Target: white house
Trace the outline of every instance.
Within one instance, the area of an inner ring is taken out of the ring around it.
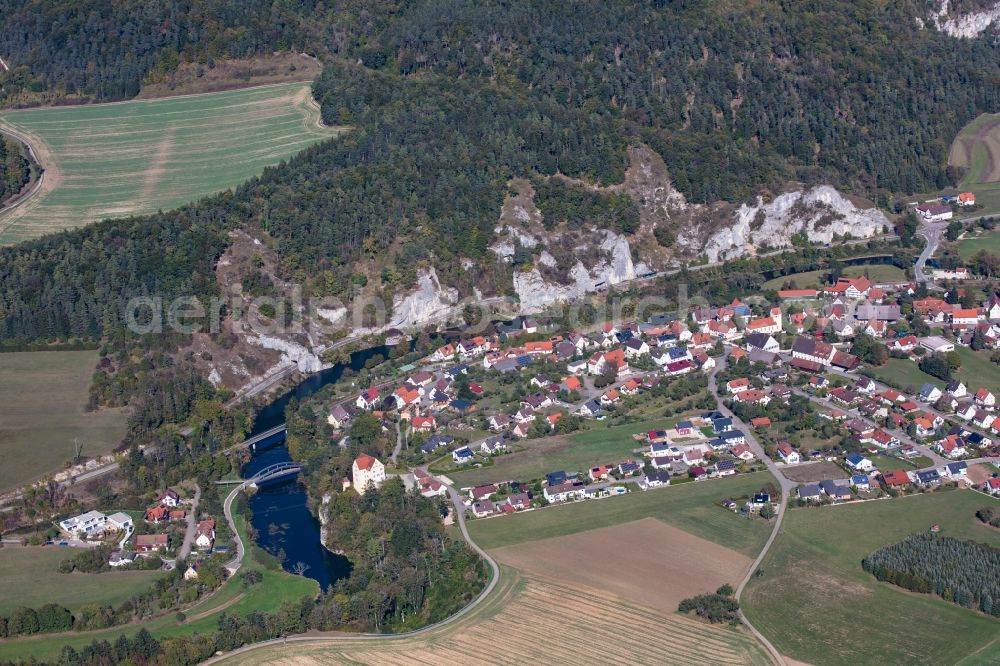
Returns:
[[[777,448],[777,452],[783,461],[787,464],[798,464],[801,460],[799,453],[786,442],[778,445]]]
[[[60,522],[60,526],[62,530],[71,535],[80,538],[84,538],[95,535],[101,534],[105,531],[108,518],[102,512],[94,510],[74,517],[69,518]]]
[[[925,203],[917,206],[916,210],[925,220],[932,221],[943,221],[952,219],[953,213],[951,207],[938,204],[929,204]]]
[[[195,544],[200,550],[211,550],[215,539],[215,520],[203,520],[198,523]]]
[[[378,459],[366,454],[361,454],[355,460],[352,466],[352,473],[353,485],[355,489],[359,494],[363,494],[368,490],[370,486],[378,487],[386,480],[385,467]]]
[[[119,532],[131,532],[134,528],[134,523],[132,517],[127,514],[121,512],[117,512],[107,517],[107,528]]]
[[[851,468],[856,471],[865,472],[869,472],[874,469],[874,465],[871,460],[858,453],[852,453],[846,457],[845,462]]]

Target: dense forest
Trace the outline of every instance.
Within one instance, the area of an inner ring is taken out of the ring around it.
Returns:
[[[912,591],[937,595],[948,601],[1000,617],[1000,549],[988,545],[925,533],[912,535],[901,542],[879,549],[862,561],[863,568],[881,581],[889,582]]]
[[[740,200],[793,179],[828,182],[887,201],[889,193],[942,187],[953,178],[945,163],[947,145],[959,127],[980,112],[1000,108],[1000,47],[988,39],[958,40],[917,26],[913,18],[925,11],[921,3],[796,2],[568,3],[479,4],[430,0],[417,3],[339,3],[325,10],[310,3],[283,3],[281,11],[295,15],[268,33],[259,18],[240,23],[243,10],[221,2],[151,10],[176,13],[170,27],[210,11],[217,20],[183,33],[201,45],[212,31],[277,48],[301,31],[327,62],[313,89],[326,122],[351,124],[352,132],[305,151],[228,195],[216,197],[176,212],[105,224],[0,250],[0,340],[25,342],[71,336],[103,337],[120,326],[123,304],[136,294],[212,293],[210,266],[226,246],[228,228],[249,226],[273,239],[285,277],[306,283],[307,294],[349,296],[357,281],[357,261],[374,256],[400,269],[382,271],[377,289],[387,298],[413,284],[413,265],[433,261],[444,283],[503,293],[487,250],[509,178],[563,174],[605,184],[621,181],[628,142],[647,141],[663,156],[678,187],[693,201]],[[54,5],[57,30],[30,29],[33,1],[0,18],[0,34],[41,34],[66,46],[88,36],[91,24],[140,3],[92,0],[80,6]],[[634,228],[634,208],[615,196],[588,202],[582,191],[543,191],[542,203],[556,220],[581,212],[591,223],[626,231]],[[40,58],[30,66],[56,81],[93,76],[125,58],[110,51],[85,66],[84,50],[62,48],[51,62]],[[472,271],[460,267],[463,256],[480,262]],[[194,45],[186,57],[202,57]]]
[[[23,154],[20,144],[0,135],[0,204],[19,193],[30,180],[30,162]]]
[[[327,547],[344,552],[353,564],[351,574],[320,602],[327,610],[331,628],[344,625],[378,631],[408,629],[442,619],[472,599],[485,582],[484,563],[462,542],[445,533],[441,520],[448,506],[441,498],[428,499],[406,490],[399,479],[389,479],[380,489],[360,495],[352,489],[343,491],[339,481],[349,474],[354,459],[363,452],[385,460],[392,447],[380,420],[368,413],[359,414],[351,424],[347,447],[332,446],[324,398],[314,397],[300,402],[292,401],[286,409],[287,439],[291,457],[305,466],[301,476],[314,498],[329,494],[330,500],[324,505],[327,518]]]
[[[77,2],[42,0],[10,0],[5,3],[0,25],[0,55],[11,69],[7,72],[0,71],[0,105],[52,100],[67,96],[103,101],[135,97],[144,80],[153,80],[173,70],[181,61],[209,63],[214,59],[246,57],[278,50],[302,49],[301,22],[318,2],[288,2],[294,9],[284,9],[285,3],[274,3],[267,0],[82,0]]]

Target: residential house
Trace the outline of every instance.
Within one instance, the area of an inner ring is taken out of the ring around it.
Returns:
[[[787,464],[797,464],[801,461],[800,454],[794,449],[791,446],[788,442],[783,442],[778,445],[776,449],[783,462]]]
[[[377,388],[371,387],[362,392],[358,397],[355,402],[356,407],[360,409],[369,410],[374,409],[378,403],[379,397],[379,391]]]
[[[858,453],[851,453],[845,457],[845,461],[846,465],[855,471],[868,472],[874,470],[874,465],[871,460]]]
[[[749,445],[744,443],[735,445],[730,451],[730,454],[744,461],[752,461],[755,457]]]
[[[60,522],[60,528],[66,533],[78,538],[86,538],[100,534],[105,531],[108,519],[106,515],[99,511],[93,510],[77,516],[69,518]]]
[[[502,436],[498,435],[483,440],[480,445],[480,450],[483,454],[491,456],[509,450],[509,446]]]
[[[951,207],[946,205],[929,203],[923,203],[916,207],[917,213],[926,220],[934,222],[949,220],[953,218],[953,211]]]
[[[386,477],[384,464],[372,456],[365,454],[361,454],[354,461],[352,467],[352,473],[353,487],[359,494],[363,494],[371,487],[377,488],[385,481]]]
[[[858,492],[867,492],[871,489],[870,482],[870,478],[866,475],[855,475],[851,477],[851,484]]]
[[[818,501],[821,497],[821,490],[819,485],[814,483],[806,484],[799,487],[797,493],[799,499],[807,501]]]
[[[344,426],[350,418],[350,415],[342,405],[338,403],[330,407],[327,420],[330,425],[338,429]]]
[[[140,553],[147,552],[153,552],[165,550],[168,546],[168,534],[143,534],[135,536],[135,541],[136,551]]]
[[[985,388],[979,388],[975,394],[975,400],[977,404],[986,409],[993,409],[996,405],[996,397],[992,392]]]
[[[751,332],[745,338],[744,342],[749,352],[755,349],[773,353],[778,351],[780,347],[778,341],[768,332]]]
[[[473,461],[476,456],[468,446],[464,446],[451,452],[451,459],[456,463],[460,465]]]
[[[955,398],[961,398],[967,395],[967,386],[959,380],[952,380],[947,383],[945,391]]]
[[[195,545],[202,550],[211,550],[216,536],[215,529],[215,520],[201,520],[197,526],[195,541]]]
[[[563,502],[572,499],[582,499],[584,495],[584,486],[570,481],[566,481],[557,485],[548,485],[543,488],[543,496],[550,502]]]
[[[144,522],[151,524],[157,524],[169,520],[169,511],[166,507],[160,506],[155,506],[146,510],[144,517]]]
[[[792,348],[792,353],[793,359],[799,359],[825,367],[828,367],[832,362],[833,357],[836,352],[835,348],[830,344],[807,337],[803,336],[797,336]]]
[[[168,488],[156,500],[160,505],[169,508],[178,506],[180,499],[178,493],[172,489]]]
[[[731,394],[736,394],[750,389],[750,384],[748,378],[737,378],[727,382],[726,387],[727,392]]]
[[[921,388],[918,397],[922,402],[934,403],[943,396],[942,391],[931,383],[925,383]]]

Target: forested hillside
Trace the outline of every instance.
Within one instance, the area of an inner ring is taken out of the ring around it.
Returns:
[[[189,3],[176,0],[6,0],[0,19],[0,57],[10,66],[10,73],[0,68],[0,105],[49,99],[67,95],[103,101],[127,98],[137,95],[142,81],[173,70],[182,61],[209,63],[214,59],[245,57],[273,51],[301,48],[304,40],[298,37],[302,19],[316,4],[311,2],[274,3],[267,0],[195,0]]]
[[[230,193],[170,213],[113,222],[0,250],[0,342],[110,337],[115,345],[135,345],[120,337],[124,304],[135,295],[215,294],[212,266],[230,242],[227,231],[241,226],[273,245],[282,279],[304,283],[306,295],[351,296],[359,283],[388,298],[411,288],[417,265],[434,264],[442,282],[469,293],[474,285],[485,293],[509,290],[509,273],[491,270],[496,258],[488,249],[509,178],[534,177],[549,224],[597,225],[627,232],[634,228],[635,209],[620,197],[591,197],[576,187],[546,186],[544,177],[559,173],[603,185],[622,180],[629,143],[646,142],[662,156],[676,185],[691,201],[741,200],[779,190],[790,180],[825,182],[887,203],[890,194],[943,187],[952,177],[946,166],[946,148],[958,128],[981,111],[1000,111],[1000,46],[988,39],[955,39],[917,25],[925,2],[820,1],[553,2],[487,3],[429,0],[421,2],[239,3],[216,0],[188,3],[93,0],[69,4],[21,0],[0,16],[0,55],[14,65],[3,89],[79,92],[101,99],[133,95],[140,81],[181,57],[193,60],[303,45],[319,54],[327,66],[313,86],[325,121],[353,126],[342,138],[321,144]],[[113,346],[120,358],[98,383],[100,403],[120,404],[137,381],[117,372],[131,357]]]

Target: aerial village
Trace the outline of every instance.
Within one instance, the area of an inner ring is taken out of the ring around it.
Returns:
[[[426,496],[444,495],[451,485],[464,494],[468,517],[490,518],[561,503],[613,497],[769,468],[783,486],[745,498],[720,498],[721,505],[752,517],[773,515],[774,493],[786,491],[799,506],[890,497],[959,484],[1000,495],[1000,480],[978,464],[996,457],[1000,418],[992,390],[949,377],[956,347],[983,352],[1000,344],[1000,295],[970,306],[960,286],[963,268],[935,275],[951,286],[933,296],[911,282],[874,284],[866,277],[841,278],[821,289],[781,288],[777,304],[733,302],[695,309],[684,317],[661,313],[637,322],[600,323],[584,331],[565,331],[543,318],[519,317],[490,334],[445,343],[393,382],[367,388],[330,405],[328,423],[342,434],[360,411],[382,417],[386,431],[398,422],[407,444],[402,460],[384,461],[361,455],[345,484],[361,492],[387,478],[387,464]],[[463,471],[488,468],[503,456],[530,455],[531,440],[587,430],[599,439],[602,427],[634,421],[634,405],[675,405],[677,394],[703,395],[683,405],[668,427],[634,430],[631,452],[579,469],[539,469],[527,476],[462,486]],[[896,364],[874,373],[887,360],[932,379],[915,386],[894,378]]]

